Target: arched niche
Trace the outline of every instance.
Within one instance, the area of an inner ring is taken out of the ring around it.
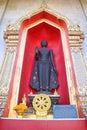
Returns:
[[[54,54],[55,63],[57,68],[59,84],[60,84],[59,88],[57,89],[57,93],[59,93],[61,98],[60,99],[60,104],[68,104],[70,103],[69,98],[68,86],[67,79],[65,63],[64,52],[62,44],[66,44],[67,48],[69,45],[68,46],[67,33],[67,26],[64,20],[63,19],[59,19],[53,15],[45,11],[42,11],[33,16],[28,19],[26,19],[21,23],[20,34],[21,40],[23,37],[23,40],[25,35],[25,42],[24,40],[25,45],[24,54],[23,62],[21,76],[19,90],[19,102],[21,102],[21,100],[24,94],[28,95],[30,92],[34,93],[34,92],[31,88],[29,84],[32,71],[34,60],[35,47],[38,46],[40,47],[40,43],[42,39],[46,39],[48,42],[48,47],[52,49]],[[64,37],[65,34],[66,40]],[[24,33],[23,35],[21,34]]]
[[[74,87],[76,84],[73,66],[71,57],[70,48],[70,44],[69,46],[70,41],[69,39],[69,35],[73,37],[74,34],[76,34],[71,32],[74,30],[69,30],[70,22],[65,18],[61,16],[54,14],[48,10],[46,9],[42,9],[31,15],[32,16],[29,15],[25,17],[20,20],[15,24],[11,26],[8,26],[7,33],[5,33],[5,39],[9,41],[8,44],[9,46],[11,43],[9,39],[9,34],[11,35],[11,39],[12,37],[13,33],[17,39],[18,36],[18,41],[17,52],[14,65],[13,72],[14,72],[12,75],[9,90],[10,88],[9,94],[11,98],[9,98],[9,103],[8,101],[9,107],[9,117],[15,117],[14,110],[13,112],[13,108],[19,101],[20,103],[24,94],[28,95],[32,90],[33,94],[35,92],[30,88],[29,83],[32,70],[32,68],[34,60],[34,51],[36,46],[39,46],[40,48],[40,41],[43,39],[47,39],[49,44],[48,47],[53,49],[55,62],[57,68],[58,74],[58,78],[60,85],[57,91],[60,95],[61,96],[60,103],[61,104],[76,104],[76,100],[74,99],[75,93],[75,89]]]

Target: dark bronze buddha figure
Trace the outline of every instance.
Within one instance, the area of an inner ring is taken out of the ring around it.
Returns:
[[[42,40],[41,43],[41,47],[43,48],[40,48],[36,47],[35,52],[35,58],[34,67],[33,69],[30,83],[31,87],[39,92],[40,91],[46,91],[44,92],[50,91],[57,88],[59,84],[58,82],[57,75],[56,67],[55,66],[53,56],[53,51],[51,49],[47,48],[47,46],[48,44],[46,40]]]

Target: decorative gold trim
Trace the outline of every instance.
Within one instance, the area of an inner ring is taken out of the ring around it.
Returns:
[[[7,46],[17,46],[18,42],[18,37],[19,39],[18,35],[18,31],[22,22],[27,19],[28,19],[34,15],[35,15],[43,11],[47,12],[52,15],[53,15],[59,19],[60,19],[64,20],[67,25],[69,33],[69,38],[71,35],[71,38],[69,40],[70,46],[80,47],[83,45],[81,45],[83,41],[84,37],[84,35],[80,28],[80,25],[78,24],[74,25],[70,20],[57,12],[56,12],[53,10],[49,8],[48,9],[47,2],[48,1],[43,0],[41,5],[39,9],[35,10],[34,9],[32,13],[29,13],[25,16],[24,16],[17,20],[15,24],[10,24],[8,25],[6,30],[4,34],[4,38],[7,44]],[[80,40],[75,41],[76,38],[72,38],[75,36],[79,36],[78,35],[80,36]],[[35,22],[38,23],[38,21]]]
[[[15,24],[10,24],[8,25],[6,30],[13,31],[11,30],[15,31],[15,32],[19,30],[21,24],[24,20],[28,19],[34,15],[35,15],[43,11],[44,11],[52,15],[53,15],[59,19],[61,19],[65,21],[67,25],[67,27],[71,27],[73,24],[69,19],[65,17],[61,14],[58,14],[60,13],[53,11],[55,10],[50,9],[46,6],[45,8],[45,6],[41,6],[39,9],[35,10],[34,9],[32,13],[28,13],[26,16],[24,16],[17,20]]]

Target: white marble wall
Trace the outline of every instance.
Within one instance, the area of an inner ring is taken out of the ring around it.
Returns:
[[[3,38],[3,34],[5,30],[7,25],[10,23],[15,23],[15,21],[19,19],[21,17],[27,14],[29,13],[27,12],[33,12],[31,11],[36,10],[41,6],[42,0],[0,0],[0,66],[1,66],[3,59],[5,51],[5,48],[6,46]],[[46,0],[47,4],[48,7],[56,12],[57,12],[65,16],[69,19],[75,24],[79,23],[81,27],[84,32],[85,36],[85,39],[83,45],[83,51],[86,61],[87,64],[87,0]]]

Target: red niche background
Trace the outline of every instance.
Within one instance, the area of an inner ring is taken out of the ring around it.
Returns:
[[[60,85],[59,86],[57,90],[57,91],[60,95],[60,99],[59,103],[62,104],[69,104],[69,98],[67,82],[65,66],[63,51],[62,47],[62,43],[60,30],[44,22],[40,23],[42,24],[39,24],[36,26],[32,28],[27,31],[26,43],[24,55],[23,65],[22,70],[20,83],[19,98],[19,102],[21,102],[21,100],[24,94],[28,95],[31,91],[36,92],[32,90],[29,84],[30,83],[30,79],[33,67],[34,61],[35,52],[35,48],[36,46],[40,47],[40,44],[41,40],[46,39],[48,42],[48,48],[51,48],[53,51],[55,64],[57,69],[58,75],[58,80]]]

